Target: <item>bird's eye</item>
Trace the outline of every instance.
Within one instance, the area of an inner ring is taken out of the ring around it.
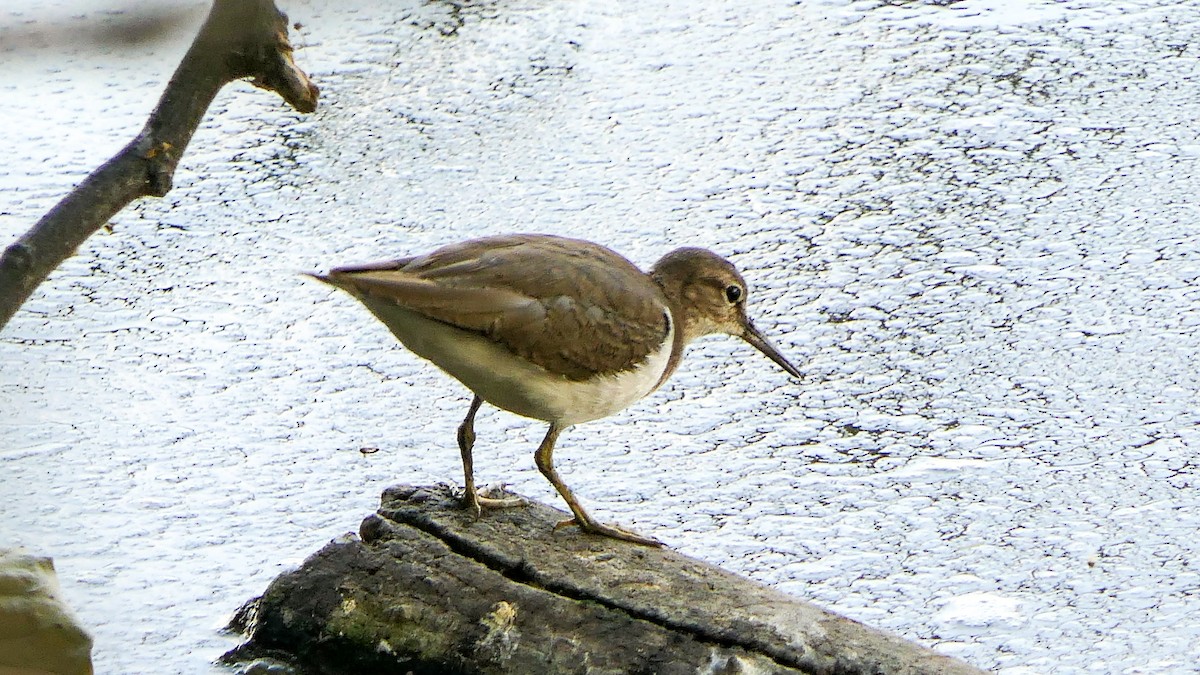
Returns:
[[[726,297],[731,304],[735,304],[741,300],[743,295],[743,291],[742,288],[736,285],[730,285],[726,287],[725,292]]]

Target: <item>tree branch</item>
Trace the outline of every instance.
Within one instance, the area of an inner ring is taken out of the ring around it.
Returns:
[[[315,110],[319,90],[293,61],[286,16],[275,7],[273,0],[215,0],[210,14],[171,79],[141,132],[120,152],[90,174],[35,225],[0,255],[0,326],[1,330],[41,282],[87,239],[127,205],[140,197],[163,197],[171,188],[176,167],[214,97],[227,82],[249,77],[254,85],[277,93],[291,106],[304,114]]]

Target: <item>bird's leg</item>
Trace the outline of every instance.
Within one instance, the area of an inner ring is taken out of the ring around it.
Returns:
[[[501,508],[525,505],[526,501],[519,497],[505,498],[501,499],[479,496],[474,482],[472,449],[475,440],[474,425],[474,417],[484,401],[476,394],[465,418],[458,428],[457,438],[462,458],[465,480],[465,487],[463,499],[465,507],[477,517],[481,515],[483,508]]]
[[[478,518],[481,513],[481,507],[474,482],[472,450],[475,437],[473,426],[475,416],[482,404],[482,399],[477,395],[475,395],[465,418],[458,428],[457,438],[461,454],[465,477],[464,506]]]
[[[620,528],[599,523],[590,517],[563,481],[553,465],[552,454],[555,443],[562,430],[557,424],[552,423],[536,453],[535,459],[537,466],[541,472],[552,484],[568,505],[573,515],[573,519],[559,523],[558,527],[574,524],[587,532],[650,546],[662,546],[661,542]]]

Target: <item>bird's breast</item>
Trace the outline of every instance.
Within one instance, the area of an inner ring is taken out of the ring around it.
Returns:
[[[640,362],[624,369],[580,379],[571,379],[555,373],[518,356],[502,345],[479,334],[436,321],[390,303],[364,298],[364,302],[391,330],[404,345],[457,379],[490,404],[523,416],[568,426],[609,416],[627,407],[654,390],[658,385],[671,360],[675,327],[671,321],[662,343]]]
[[[545,409],[554,411],[554,421],[562,425],[571,425],[602,418],[620,411],[654,391],[659,384],[670,361],[674,339],[673,330],[668,332],[661,345],[640,363],[628,369],[607,374],[599,374],[583,380],[568,380],[558,377],[548,377],[543,380],[532,380],[529,389],[530,397],[542,401]]]

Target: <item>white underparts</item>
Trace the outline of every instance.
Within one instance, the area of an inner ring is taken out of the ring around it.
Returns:
[[[460,381],[490,404],[523,416],[568,426],[608,416],[625,408],[654,390],[670,360],[675,328],[671,324],[661,347],[632,369],[579,381],[570,380],[520,358],[500,345],[479,335],[438,322],[392,304],[365,298],[364,303],[391,328],[396,337],[414,353],[429,360]]]

